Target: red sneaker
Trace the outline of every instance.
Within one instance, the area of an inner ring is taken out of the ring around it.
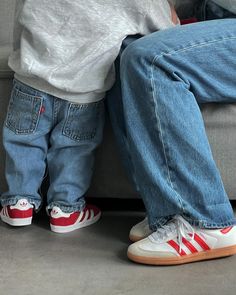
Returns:
[[[24,226],[29,225],[32,223],[33,211],[33,205],[29,203],[27,199],[21,199],[14,205],[3,206],[3,207],[0,213],[1,220],[6,223],[12,226]]]
[[[74,212],[70,213],[65,213],[58,207],[53,207],[50,214],[50,226],[52,231],[58,233],[65,233],[73,231],[80,228],[88,226],[98,221],[101,215],[101,210],[96,207],[92,205],[86,205],[86,207],[81,211]]]

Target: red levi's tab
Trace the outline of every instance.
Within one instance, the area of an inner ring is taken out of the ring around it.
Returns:
[[[43,114],[45,111],[45,107],[43,106],[41,106],[40,110],[40,114]]]

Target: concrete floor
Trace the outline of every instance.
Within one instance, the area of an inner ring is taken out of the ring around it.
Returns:
[[[40,294],[55,295],[118,295],[122,294],[135,295],[153,294],[158,295],[219,295],[236,295],[236,256],[212,261],[194,263],[181,266],[163,267],[144,266],[131,263],[126,257],[126,249],[129,244],[128,233],[131,226],[143,218],[143,214],[132,212],[105,212],[101,220],[95,225],[64,235],[57,234],[50,232],[47,217],[42,214],[35,218],[33,226],[18,228],[12,228],[0,222],[0,259],[1,263],[0,274],[0,294],[9,295],[36,295]]]

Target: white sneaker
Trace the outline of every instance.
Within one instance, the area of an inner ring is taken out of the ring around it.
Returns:
[[[1,216],[2,221],[12,226],[24,226],[29,225],[32,223],[33,211],[33,205],[29,203],[27,199],[19,199],[15,205],[13,205],[3,206],[3,207],[0,213],[0,218]]]
[[[148,236],[153,232],[150,230],[147,217],[146,218],[137,224],[132,227],[129,234],[129,239],[133,242],[135,242],[147,237]]]
[[[127,256],[133,261],[138,263],[156,265],[169,265],[189,263],[192,262],[217,258],[228,256],[236,254],[236,226],[232,226],[221,229],[201,229],[190,225],[185,219],[180,216],[176,216],[169,222],[146,238],[135,243],[129,246]]]

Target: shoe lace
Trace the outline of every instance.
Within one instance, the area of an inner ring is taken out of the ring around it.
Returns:
[[[177,215],[173,217],[173,219],[166,224],[159,228],[151,235],[154,240],[158,242],[160,242],[167,241],[169,237],[174,235],[177,236],[177,241],[179,245],[179,252],[181,252],[183,244],[183,238],[184,238],[189,241],[193,240],[194,238],[195,232],[193,227],[182,217],[178,215]]]

